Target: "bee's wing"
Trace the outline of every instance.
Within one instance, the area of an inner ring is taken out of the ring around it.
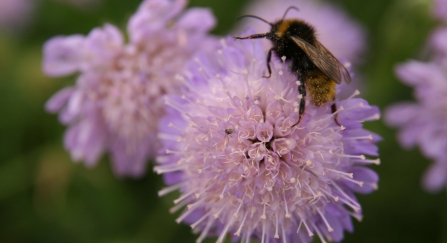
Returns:
[[[320,42],[316,41],[314,46],[310,44],[301,38],[296,36],[289,36],[306,54],[314,64],[317,67],[330,78],[338,84],[344,82],[348,84],[352,81],[349,73],[342,63],[339,62],[337,58],[333,56],[331,52],[324,47]]]

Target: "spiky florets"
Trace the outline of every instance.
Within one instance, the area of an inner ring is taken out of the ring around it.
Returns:
[[[64,37],[54,37],[45,44],[43,68],[45,73],[50,76],[61,76],[74,73],[80,74],[75,85],[59,92],[47,102],[47,111],[60,113],[61,121],[69,126],[65,139],[66,148],[70,151],[74,160],[83,160],[87,165],[92,166],[97,163],[101,154],[105,152],[110,152],[115,173],[120,176],[140,176],[144,174],[148,159],[154,157],[160,145],[157,138],[158,120],[164,113],[163,95],[178,92],[179,83],[174,77],[197,50],[212,43],[206,33],[214,24],[214,18],[209,10],[196,8],[182,11],[187,3],[186,0],[147,0],[142,2],[138,10],[131,18],[128,25],[129,43],[125,43],[123,34],[114,26],[107,23],[104,27],[92,30],[87,36],[75,35]]]
[[[161,196],[178,188],[182,193],[174,210],[186,206],[185,210],[178,220],[190,223],[193,228],[201,232],[198,242],[208,235],[219,235],[218,242],[222,242],[228,232],[244,241],[255,237],[264,242],[275,242],[278,238],[283,242],[309,242],[312,235],[317,234],[322,240],[340,241],[343,237],[343,230],[352,230],[350,215],[361,219],[361,208],[352,192],[367,193],[376,188],[378,178],[375,172],[365,167],[366,164],[379,163],[378,159],[367,159],[365,155],[377,156],[377,136],[362,128],[362,121],[379,119],[379,110],[361,99],[354,98],[338,101],[338,120],[343,126],[337,126],[329,107],[316,108],[307,104],[306,113],[300,123],[294,126],[298,120],[299,95],[297,89],[299,82],[287,69],[287,64],[274,60],[272,64],[272,78],[261,78],[265,71],[266,52],[261,41],[234,41],[229,39],[221,41],[221,47],[216,53],[199,55],[187,68],[183,76],[179,77],[187,85],[181,97],[171,96],[165,100],[171,109],[167,116],[162,119],[159,136],[164,142],[164,153],[158,157],[159,165],[154,170],[165,175],[166,182],[171,186],[159,192]]]

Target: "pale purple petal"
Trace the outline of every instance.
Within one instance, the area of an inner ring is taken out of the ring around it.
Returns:
[[[395,71],[398,77],[404,82],[412,86],[419,85],[425,85],[420,81],[426,81],[430,82],[434,79],[429,78],[433,76],[433,72],[438,72],[436,66],[430,64],[424,63],[417,61],[410,61],[396,66]]]
[[[83,105],[85,100],[84,93],[78,90],[74,90],[67,101],[67,103],[64,109],[60,111],[59,118],[62,124],[67,124],[71,122],[77,118],[83,111],[84,110]]]
[[[84,119],[72,126],[68,129],[65,135],[64,142],[66,149],[70,151],[73,161],[85,161],[85,164],[89,167],[96,165],[101,155],[105,149],[105,143],[107,140],[107,134],[102,123],[99,118],[93,115],[90,120]]]
[[[447,183],[447,163],[443,162],[444,163],[437,163],[435,162],[425,171],[423,179],[423,182],[425,189],[432,192],[436,192],[441,190],[446,187]]]
[[[91,31],[85,39],[84,47],[86,50],[86,54],[88,57],[85,64],[84,69],[89,68],[108,68],[108,66],[112,65],[117,55],[121,53],[123,48],[123,38],[122,34],[118,28],[114,26],[109,24],[105,24],[103,28],[96,28]]]
[[[166,24],[173,18],[180,13],[181,10],[185,8],[187,1],[185,0],[144,0],[137,11],[130,19],[127,27],[129,34],[131,43],[139,43],[145,40],[143,38],[153,38],[158,32],[163,31],[167,28]]]
[[[117,175],[127,175],[135,177],[140,177],[146,173],[146,168],[148,160],[149,155],[154,153],[153,149],[160,147],[152,143],[157,141],[154,134],[146,140],[138,144],[134,145],[134,147],[128,145],[125,139],[115,138],[111,138],[115,141],[111,145],[111,149],[112,157],[114,162],[113,169]]]
[[[64,107],[75,90],[75,88],[73,87],[68,87],[59,91],[55,94],[46,102],[45,107],[46,111],[53,113],[55,113],[62,109]]]
[[[425,155],[431,158],[444,158],[447,151],[447,129],[445,129],[445,124],[424,124],[423,129],[420,134],[419,141],[421,149]]]
[[[447,55],[447,28],[440,28],[433,33],[430,40],[431,42],[431,44],[435,50],[440,52],[444,55]]]
[[[191,8],[180,17],[176,26],[181,29],[184,29],[189,32],[207,32],[215,26],[216,22],[215,18],[210,9],[198,8]]]
[[[390,125],[395,126],[400,125],[404,125],[410,122],[415,118],[417,117],[417,112],[421,110],[421,107],[414,103],[406,102],[404,103],[399,103],[392,106],[388,108],[385,112],[385,121]]]
[[[340,242],[344,237],[344,232],[342,231],[346,230],[349,231],[349,228],[344,227],[344,222],[342,222],[347,220],[347,221],[351,222],[351,219],[349,215],[341,210],[337,209],[336,211],[334,210],[335,206],[334,207],[330,207],[328,206],[326,210],[325,216],[329,225],[330,225],[333,230],[332,232],[329,232],[325,226],[321,227],[323,231],[326,235],[330,236],[330,241],[336,242]]]
[[[354,192],[365,194],[370,193],[377,189],[378,176],[377,173],[370,169],[365,167],[359,167],[357,166],[352,168],[351,172],[353,173],[353,179],[357,180],[361,180],[363,182],[362,185],[357,184],[350,182],[346,183]]]
[[[62,36],[54,37],[46,42],[43,48],[43,54],[44,58],[43,63],[43,70],[46,75],[55,77],[58,76],[62,76],[71,74],[80,70],[84,57],[84,37],[80,35],[71,35],[73,36],[64,37]]]

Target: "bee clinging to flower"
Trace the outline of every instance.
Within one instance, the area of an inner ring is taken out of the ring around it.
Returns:
[[[239,18],[250,17],[255,18],[267,23],[271,26],[270,32],[251,35],[243,37],[234,37],[234,39],[248,39],[267,38],[272,42],[273,46],[268,52],[267,59],[268,76],[263,76],[270,79],[271,73],[271,69],[270,64],[272,53],[290,63],[290,70],[297,75],[299,82],[298,91],[302,97],[299,106],[299,118],[297,124],[299,123],[305,110],[305,103],[307,94],[309,94],[310,102],[317,107],[332,103],[331,107],[333,114],[337,109],[335,103],[333,103],[336,97],[336,85],[344,82],[348,85],[351,81],[350,74],[343,64],[326,48],[317,39],[315,29],[310,25],[304,21],[299,19],[285,19],[287,12],[292,9],[298,10],[298,8],[292,6],[287,9],[281,19],[277,22],[271,23],[257,16],[251,15],[244,15]],[[335,114],[335,121],[338,125],[337,117]]]

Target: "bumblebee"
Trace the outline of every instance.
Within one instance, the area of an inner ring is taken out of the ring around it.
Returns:
[[[299,106],[299,118],[295,126],[300,122],[305,110],[305,102],[307,94],[309,94],[310,102],[315,106],[320,107],[331,103],[331,109],[334,114],[337,109],[334,101],[336,97],[336,85],[344,82],[348,84],[352,81],[349,73],[342,63],[327,49],[320,43],[316,37],[315,28],[304,21],[299,19],[284,19],[288,11],[292,9],[298,10],[298,8],[292,6],[287,9],[281,19],[275,23],[271,23],[257,16],[251,15],[245,15],[238,18],[250,17],[258,19],[270,25],[271,29],[270,32],[241,37],[236,36],[234,39],[248,39],[267,38],[272,42],[273,46],[268,52],[267,57],[267,62],[268,76],[262,76],[269,79],[272,73],[270,63],[273,52],[279,58],[283,58],[290,63],[290,70],[297,76],[300,83],[298,90],[302,97]],[[337,120],[337,114],[334,117],[336,124],[340,125]]]

